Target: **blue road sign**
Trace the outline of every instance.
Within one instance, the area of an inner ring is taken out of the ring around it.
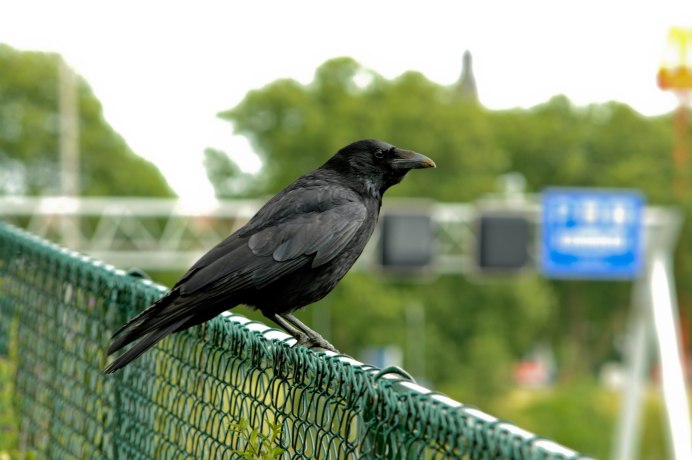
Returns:
[[[542,230],[540,263],[544,274],[549,277],[560,278],[594,278],[598,279],[617,278],[624,279],[636,277],[642,265],[644,197],[638,192],[625,190],[589,189],[549,188],[542,194],[542,215],[541,224]]]

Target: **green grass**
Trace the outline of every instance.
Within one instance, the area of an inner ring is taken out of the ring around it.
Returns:
[[[13,386],[14,366],[10,360],[0,357],[0,460],[7,460],[13,458],[20,458],[18,452],[18,422],[14,412],[12,401],[14,392]]]
[[[492,413],[523,428],[595,458],[610,458],[613,439],[618,420],[621,396],[619,391],[606,390],[593,382],[581,382],[548,389],[524,389],[512,391],[494,405]],[[640,453],[639,458],[650,460],[666,459],[668,450],[665,437],[664,411],[660,391],[652,386],[647,392],[642,409],[642,429],[639,441]]]

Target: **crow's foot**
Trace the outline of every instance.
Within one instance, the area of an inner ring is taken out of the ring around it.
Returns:
[[[308,348],[320,348],[326,350],[331,351],[338,354],[340,353],[336,348],[320,335],[312,336],[301,334],[296,338],[297,342],[296,345],[304,346]]]

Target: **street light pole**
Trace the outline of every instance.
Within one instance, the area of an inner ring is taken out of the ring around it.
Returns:
[[[58,92],[59,116],[60,123],[59,140],[60,166],[60,182],[61,194],[67,199],[73,199],[79,196],[79,116],[77,82],[77,75],[62,56],[59,60]],[[78,249],[80,231],[79,226],[79,216],[62,215],[61,219],[63,243],[72,249]]]

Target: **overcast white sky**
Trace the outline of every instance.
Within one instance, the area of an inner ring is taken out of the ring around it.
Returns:
[[[308,83],[318,65],[333,57],[350,56],[385,77],[394,77],[408,70],[418,70],[437,83],[450,84],[458,79],[463,50],[471,50],[481,102],[489,108],[529,107],[544,102],[555,94],[565,94],[579,105],[618,99],[646,115],[665,113],[675,108],[676,98],[656,88],[655,75],[662,57],[668,28],[674,25],[692,26],[692,2],[688,0],[474,1],[379,1],[375,0],[323,1],[120,1],[116,2],[4,0],[0,6],[0,42],[24,50],[47,50],[62,53],[75,70],[86,78],[104,106],[106,118],[138,154],[157,164],[181,198],[198,199],[213,196],[201,164],[205,147],[218,147],[236,156],[248,168],[254,167],[248,145],[232,135],[230,124],[216,119],[216,114],[237,104],[249,90],[258,88],[278,78],[289,77]]]

